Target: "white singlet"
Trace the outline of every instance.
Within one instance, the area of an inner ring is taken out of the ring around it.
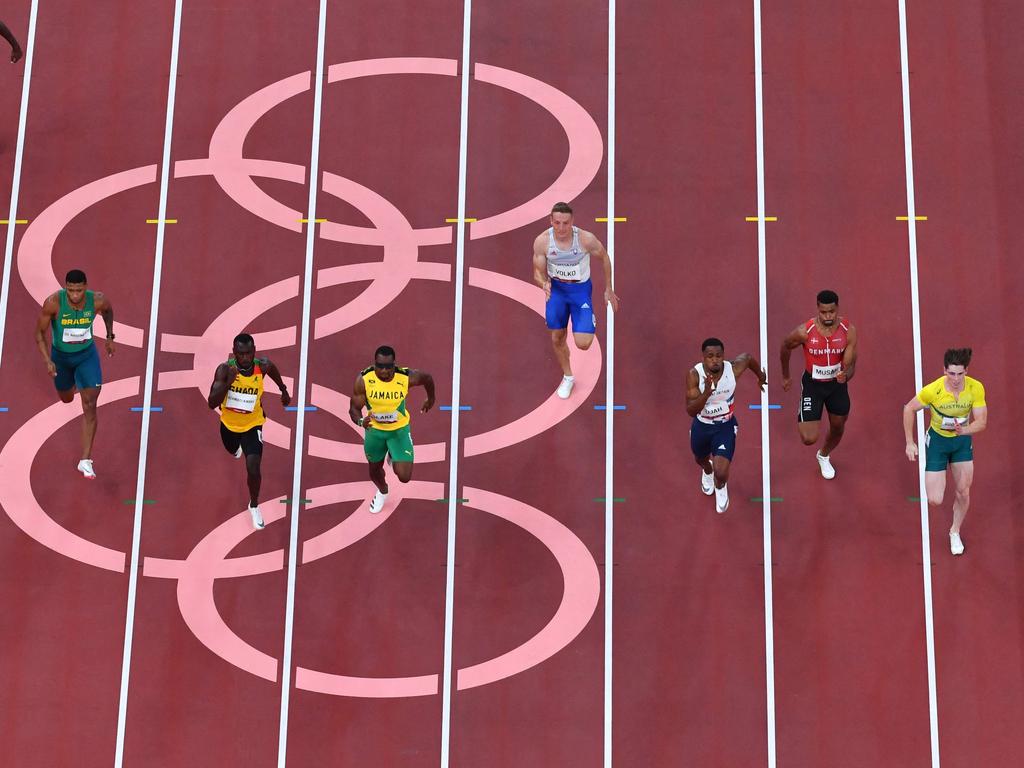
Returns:
[[[547,274],[551,277],[569,281],[582,282],[590,280],[590,254],[580,246],[579,231],[574,225],[572,242],[569,250],[561,250],[555,240],[553,227],[548,229],[547,267]]]
[[[731,362],[724,360],[722,374],[713,393],[708,399],[702,411],[697,415],[697,419],[703,423],[710,424],[726,422],[733,417],[734,409],[734,399],[736,387],[736,381]],[[699,376],[698,389],[703,392],[706,376],[702,362],[693,367]]]

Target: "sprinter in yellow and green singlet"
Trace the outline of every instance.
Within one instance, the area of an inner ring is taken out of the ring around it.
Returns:
[[[987,407],[984,388],[980,381],[966,375],[973,351],[969,348],[947,349],[944,356],[944,375],[924,387],[903,408],[903,423],[906,441],[906,455],[911,462],[917,460],[918,450],[913,437],[915,412],[930,407],[931,418],[925,437],[926,456],[925,481],[927,500],[932,507],[942,505],[946,484],[946,468],[950,469],[956,489],[953,507],[953,521],[949,533],[951,554],[963,555],[964,545],[960,533],[969,505],[974,466],[972,436],[984,430],[987,424]]]
[[[232,357],[217,367],[208,398],[209,409],[220,408],[220,430],[222,442],[226,450],[238,459],[245,455],[249,496],[249,510],[253,526],[256,530],[264,528],[264,521],[258,506],[258,498],[261,486],[261,463],[263,448],[262,426],[266,420],[262,406],[263,382],[265,376],[269,376],[280,390],[282,406],[287,406],[291,399],[280,373],[275,364],[266,358],[257,358],[253,336],[243,333],[235,337],[232,348]]]
[[[368,461],[370,477],[378,490],[370,504],[370,512],[376,514],[383,509],[389,490],[384,471],[385,458],[389,460],[399,481],[405,483],[411,481],[414,457],[407,400],[410,387],[424,386],[427,396],[421,408],[422,413],[428,412],[435,403],[434,381],[431,375],[423,371],[396,366],[394,349],[389,346],[381,346],[376,350],[373,365],[360,372],[356,379],[349,412],[354,423],[365,428],[364,451]],[[363,415],[363,407],[369,407],[368,414]]]
[[[44,302],[35,327],[35,340],[62,402],[71,404],[77,391],[80,396],[83,412],[82,443],[82,457],[76,468],[88,479],[96,479],[92,458],[92,449],[97,426],[97,402],[102,382],[102,373],[98,354],[93,339],[92,328],[96,315],[102,315],[106,327],[105,350],[108,357],[114,354],[113,310],[109,300],[102,293],[88,290],[86,274],[81,270],[73,269],[67,273],[64,288],[48,297]],[[48,327],[51,331],[51,343],[47,345],[46,334]]]

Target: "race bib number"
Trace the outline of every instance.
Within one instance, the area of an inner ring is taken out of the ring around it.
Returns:
[[[223,406],[228,409],[236,412],[245,413],[253,413],[258,399],[258,395],[242,393],[229,389]]]
[[[952,417],[942,416],[941,429],[953,431],[957,425],[966,425],[969,420],[965,417]]]
[[[825,366],[813,365],[812,372],[812,378],[815,380],[830,380],[835,379],[841,369],[841,363],[830,366]]]
[[[553,264],[549,262],[548,267],[548,275],[554,277],[564,280],[582,280],[582,263],[571,265],[567,265]]]
[[[63,327],[62,342],[72,344],[79,344],[84,343],[92,339],[91,327]]]
[[[390,412],[372,412],[372,417],[374,421],[384,424],[395,423],[399,420],[401,414],[395,410]]]
[[[719,418],[728,414],[729,412],[729,404],[724,402],[713,404],[706,404],[703,410],[702,415],[706,418],[712,419],[715,418]]]

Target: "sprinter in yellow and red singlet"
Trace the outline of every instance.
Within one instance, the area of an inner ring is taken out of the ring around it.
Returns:
[[[97,427],[97,402],[102,382],[102,374],[99,358],[93,338],[92,327],[97,315],[102,315],[106,328],[105,349],[108,357],[114,354],[113,308],[103,293],[88,290],[86,274],[81,270],[74,269],[67,273],[64,288],[48,297],[44,302],[35,327],[35,340],[62,402],[71,404],[77,391],[80,396],[83,413],[82,440],[82,456],[76,468],[88,479],[96,479],[92,458],[92,449]],[[47,345],[46,332],[49,327],[52,341]]]
[[[925,435],[926,458],[925,473],[926,496],[930,506],[942,505],[946,484],[946,468],[950,469],[955,485],[952,526],[949,531],[951,554],[960,556],[965,550],[960,531],[969,506],[974,464],[972,436],[984,430],[987,425],[987,406],[984,387],[979,380],[966,376],[972,355],[971,348],[946,349],[944,356],[944,375],[924,387],[903,408],[903,423],[906,441],[906,455],[911,462],[917,459],[918,449],[913,437],[913,432],[916,412],[925,408],[931,411],[930,423]]]
[[[364,452],[368,461],[370,477],[377,489],[368,509],[373,514],[379,513],[384,507],[389,491],[384,470],[385,459],[392,464],[396,476],[401,483],[411,481],[414,459],[414,452],[410,428],[410,417],[407,400],[410,387],[424,386],[427,396],[420,410],[425,414],[433,407],[435,400],[434,380],[429,373],[396,365],[395,350],[389,346],[381,346],[376,350],[373,365],[361,371],[356,379],[348,413],[354,423],[364,428]],[[368,407],[368,414],[363,415],[363,407]]]
[[[817,315],[800,325],[783,340],[780,355],[783,389],[788,392],[791,386],[790,369],[790,356],[793,349],[803,346],[805,367],[801,382],[801,399],[798,420],[799,433],[804,444],[810,446],[815,445],[819,437],[819,427],[823,409],[829,413],[829,430],[823,446],[816,456],[821,474],[826,480],[834,478],[835,470],[831,463],[831,454],[842,439],[851,406],[847,385],[854,375],[857,356],[857,331],[847,319],[840,316],[838,310],[839,296],[832,290],[823,290],[817,294]]]
[[[261,463],[263,448],[262,426],[266,420],[262,405],[265,377],[269,376],[281,392],[281,404],[287,407],[291,399],[278,369],[268,358],[257,358],[255,344],[252,335],[243,333],[234,338],[231,357],[217,368],[208,398],[209,409],[220,409],[220,434],[225,449],[238,459],[245,455],[249,496],[249,510],[254,528],[264,529],[264,520],[257,504],[261,485]]]

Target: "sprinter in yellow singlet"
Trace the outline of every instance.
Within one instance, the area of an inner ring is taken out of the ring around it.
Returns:
[[[370,477],[378,490],[370,504],[370,512],[376,514],[383,509],[389,491],[384,470],[385,457],[389,460],[399,481],[405,483],[411,481],[414,457],[407,400],[409,387],[424,386],[427,396],[421,408],[422,413],[428,412],[435,403],[434,381],[431,375],[423,371],[396,366],[394,348],[382,346],[375,351],[374,365],[361,371],[356,380],[349,410],[351,421],[365,429],[364,452],[368,460]],[[368,406],[369,412],[363,416],[363,408]]]
[[[253,336],[243,333],[234,338],[231,358],[217,368],[208,398],[209,409],[221,409],[220,428],[222,442],[226,450],[239,459],[245,454],[249,495],[249,510],[254,528],[264,529],[264,522],[258,506],[258,500],[261,484],[261,463],[263,447],[262,425],[267,421],[262,408],[263,378],[268,375],[280,389],[282,406],[287,406],[292,401],[277,367],[268,358],[257,358]]]
[[[933,506],[942,505],[946,484],[946,468],[950,468],[956,490],[953,506],[953,521],[949,533],[951,554],[963,555],[964,547],[960,530],[968,510],[974,466],[972,436],[984,430],[987,424],[987,407],[984,388],[980,381],[965,375],[973,353],[970,348],[947,349],[944,356],[944,375],[924,387],[903,408],[903,423],[906,441],[906,455],[911,462],[918,458],[918,448],[913,437],[916,411],[931,408],[931,420],[925,436],[926,457],[925,482],[928,503]]]

